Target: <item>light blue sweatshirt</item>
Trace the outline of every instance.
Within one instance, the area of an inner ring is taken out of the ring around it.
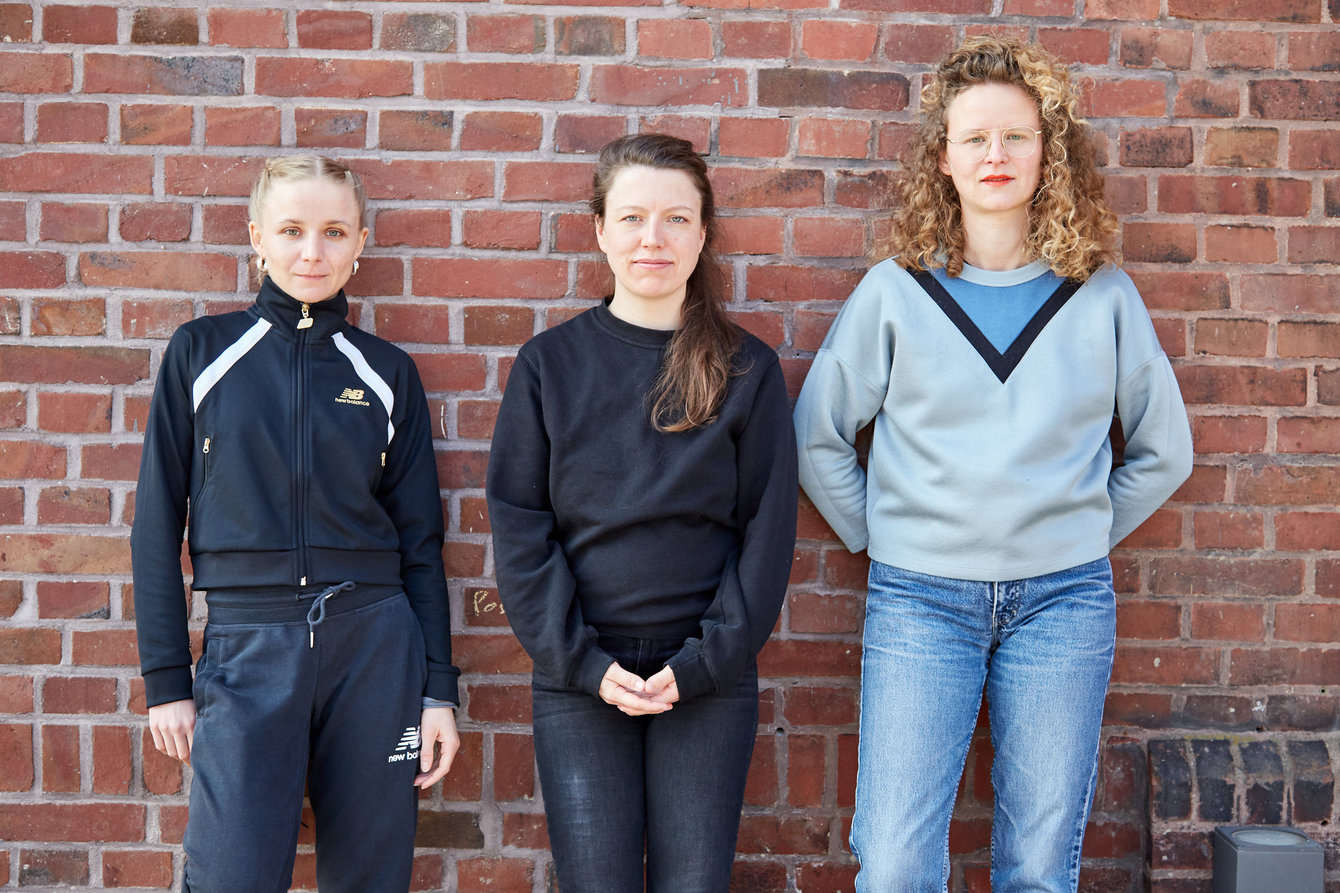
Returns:
[[[1054,572],[1101,558],[1163,503],[1190,474],[1193,445],[1177,382],[1130,277],[1109,264],[1098,271],[1067,298],[1060,293],[1047,303],[1002,356],[945,291],[935,299],[892,259],[873,267],[843,306],[815,359],[795,408],[802,487],[849,550],[906,570],[961,579],[1002,582]],[[1040,262],[1000,274],[966,267],[962,279],[1002,288],[1033,280],[1046,270]],[[1114,470],[1108,435],[1115,411],[1125,436],[1124,464]],[[855,434],[874,419],[867,473],[856,460]]]

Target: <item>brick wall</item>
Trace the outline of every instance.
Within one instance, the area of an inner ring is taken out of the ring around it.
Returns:
[[[148,745],[135,654],[127,543],[141,431],[164,340],[185,319],[242,305],[248,285],[244,195],[260,156],[302,148],[353,158],[377,205],[370,251],[352,284],[357,324],[408,347],[421,367],[436,420],[458,657],[464,670],[463,749],[450,780],[423,799],[416,889],[543,891],[551,883],[528,729],[527,663],[496,600],[481,485],[499,391],[519,343],[601,295],[605,273],[582,208],[593,148],[641,127],[685,135],[713,157],[736,318],[780,351],[794,392],[838,305],[858,279],[925,68],[966,33],[998,27],[1040,39],[1092,79],[1086,107],[1102,136],[1110,195],[1124,218],[1124,254],[1175,364],[1191,411],[1199,457],[1193,479],[1116,554],[1121,638],[1104,736],[1102,777],[1085,859],[1085,891],[1209,891],[1209,828],[1224,821],[1296,822],[1329,845],[1329,891],[1340,890],[1340,835],[1333,782],[1340,759],[1340,199],[1340,0],[789,0],[769,9],[741,0],[556,3],[241,0],[205,7],[112,0],[87,4],[0,1],[0,680],[0,886],[169,887],[180,874],[187,777]],[[849,891],[854,870],[844,844],[852,808],[864,559],[847,555],[804,502],[792,590],[777,633],[763,655],[762,721],[739,844],[738,891]],[[953,836],[955,890],[988,889],[989,747],[972,755]],[[310,884],[314,857],[304,838],[296,877]]]

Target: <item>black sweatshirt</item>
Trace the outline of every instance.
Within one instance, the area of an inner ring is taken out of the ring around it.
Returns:
[[[321,303],[302,305],[266,280],[251,309],[193,320],[176,330],[166,349],[157,380],[142,456],[131,545],[139,648],[148,706],[191,697],[191,666],[180,552],[189,499],[193,589],[268,587],[314,588],[341,582],[403,586],[424,634],[429,673],[424,695],[456,702],[458,670],[451,665],[449,613],[442,557],[443,522],[428,408],[414,362],[404,351],[349,324],[343,291]],[[300,326],[306,309],[311,325]]]
[[[594,693],[613,659],[596,645],[597,633],[685,641],[670,662],[681,698],[729,688],[763,647],[779,615],[793,558],[798,488],[795,441],[783,376],[775,352],[745,332],[724,403],[713,423],[687,432],[663,433],[652,428],[648,396],[672,333],[641,328],[618,319],[603,304],[530,340],[521,350],[510,374],[494,433],[487,483],[497,580],[509,622],[540,673],[568,688]]]

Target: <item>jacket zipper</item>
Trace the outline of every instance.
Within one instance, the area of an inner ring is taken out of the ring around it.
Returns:
[[[308,564],[308,545],[306,533],[308,504],[307,467],[308,462],[307,441],[307,388],[308,342],[306,330],[312,326],[313,321],[309,314],[309,304],[303,303],[302,308],[302,317],[297,324],[297,339],[295,344],[294,375],[294,433],[295,439],[294,512],[295,537],[298,547],[298,567],[299,585],[307,586]]]

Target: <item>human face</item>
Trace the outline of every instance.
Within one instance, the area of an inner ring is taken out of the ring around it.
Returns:
[[[1035,151],[1024,157],[1014,157],[1007,152],[1002,142],[1003,130],[1019,126],[1041,130],[1039,113],[1035,102],[1022,88],[1011,84],[985,83],[970,87],[951,101],[946,110],[945,122],[948,138],[955,139],[967,131],[988,131],[991,143],[984,156],[981,147],[963,143],[948,143],[940,153],[939,170],[951,178],[958,194],[966,223],[970,224],[994,217],[1021,218],[1026,222],[1029,206],[1040,179],[1043,153],[1041,140]]]
[[[252,247],[266,263],[268,275],[278,287],[298,301],[309,304],[324,301],[338,293],[352,275],[354,262],[363,249],[369,229],[359,226],[358,204],[353,191],[349,186],[326,179],[313,178],[272,184],[262,207],[261,219],[248,222]]]
[[[597,240],[613,272],[616,285],[610,311],[631,322],[653,328],[676,328],[685,296],[687,279],[696,267],[705,239],[705,227],[701,219],[701,197],[692,177],[684,171],[635,165],[619,170],[606,193],[605,217],[596,221]]]

